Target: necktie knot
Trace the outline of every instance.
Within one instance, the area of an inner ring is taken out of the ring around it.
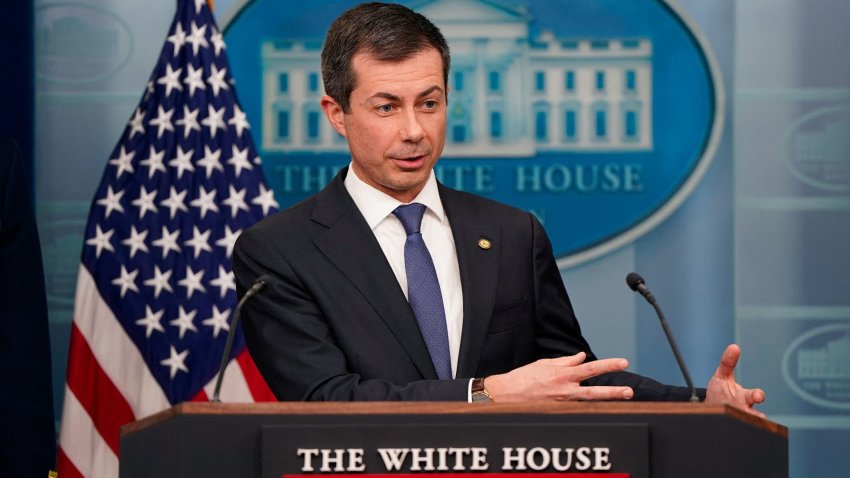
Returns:
[[[420,232],[421,222],[423,218],[426,207],[424,204],[418,203],[413,203],[399,206],[392,212],[401,222],[407,235],[409,236]]]

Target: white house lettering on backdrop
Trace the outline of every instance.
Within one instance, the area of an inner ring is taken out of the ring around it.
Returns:
[[[408,448],[379,448],[375,451],[386,472],[481,472],[489,470],[488,449],[483,447],[412,447]],[[502,447],[501,452],[501,463],[497,468],[502,471],[537,471],[552,470],[560,472],[571,471],[604,471],[611,470],[610,449],[605,447],[550,448],[539,447]],[[365,450],[361,448],[298,448],[297,452],[301,465],[300,470],[304,473],[358,473],[367,471],[364,460]]]

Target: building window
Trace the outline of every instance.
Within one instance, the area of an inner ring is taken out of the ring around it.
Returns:
[[[594,104],[592,110],[592,122],[594,139],[599,140],[603,140],[607,139],[608,131],[608,104],[604,102],[599,102]]]
[[[308,78],[308,89],[310,93],[314,93],[318,92],[319,84],[319,77],[318,73],[312,72],[314,73],[309,73]]]
[[[604,91],[605,89],[605,72],[603,71],[596,71],[595,76],[595,87],[596,91]]]
[[[464,86],[464,76],[463,72],[457,70],[454,74],[454,90],[457,91],[462,91]]]
[[[571,92],[575,91],[575,72],[571,70],[565,72],[565,91]]]
[[[637,139],[638,126],[637,124],[638,120],[636,111],[630,110],[624,112],[625,139],[630,140]]]
[[[627,100],[621,104],[623,127],[623,140],[627,142],[635,142],[640,140],[640,111],[641,107],[640,103],[634,100]]]
[[[290,112],[286,110],[282,110],[277,112],[277,138],[280,140],[288,140],[290,135]]]
[[[490,71],[488,75],[488,88],[490,92],[501,92],[501,75],[499,71]]]
[[[288,73],[280,73],[278,76],[278,93],[284,94],[288,93],[289,89],[289,80]]]
[[[466,140],[466,126],[461,124],[457,124],[452,127],[452,141],[455,143],[464,143]]]
[[[548,123],[547,112],[543,110],[539,110],[535,112],[535,136],[538,141],[546,141],[547,137]]]
[[[596,50],[607,49],[609,48],[609,41],[607,40],[592,40],[590,43],[591,48]]]
[[[576,109],[569,109],[565,111],[564,122],[564,133],[566,141],[574,141],[577,139],[578,131],[578,117]]]
[[[502,115],[500,111],[492,111],[490,114],[490,126],[491,138],[498,139],[502,137]]]
[[[636,91],[636,72],[633,70],[627,70],[625,73],[625,83],[626,91],[631,92]]]
[[[549,116],[550,110],[550,105],[545,102],[541,101],[533,104],[533,117],[534,137],[537,142],[548,142],[550,138],[549,131],[549,124],[550,120]]]
[[[320,134],[320,116],[318,111],[308,111],[306,117],[307,131],[307,140],[314,142],[319,140]]]
[[[544,71],[536,71],[535,74],[535,91],[540,92],[545,92],[546,88],[546,79]]]

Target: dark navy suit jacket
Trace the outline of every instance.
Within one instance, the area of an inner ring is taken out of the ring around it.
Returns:
[[[45,476],[54,466],[56,454],[50,352],[45,288],[40,247],[28,183],[20,150],[14,142],[0,137],[0,477],[22,477]]]
[[[240,295],[261,275],[269,274],[273,279],[266,289],[247,304],[243,312],[246,341],[257,365],[279,400],[467,400],[469,378],[503,373],[541,358],[562,356],[583,351],[595,359],[580,330],[545,233],[538,221],[530,214],[481,197],[439,186],[440,196],[451,225],[456,246],[463,293],[463,327],[456,379],[439,381],[411,309],[375,237],[344,187],[345,169],[317,196],[260,222],[240,235],[232,260]],[[594,384],[621,384],[634,386],[637,399],[686,400],[689,394],[683,389],[665,386],[635,374],[617,373],[593,379]],[[478,246],[481,238],[491,241],[489,250]]]

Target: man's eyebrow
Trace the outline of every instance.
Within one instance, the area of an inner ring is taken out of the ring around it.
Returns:
[[[377,98],[387,99],[393,101],[402,101],[400,96],[385,92],[378,92],[369,97],[367,101],[371,101]],[[443,89],[439,85],[434,85],[419,93],[416,97],[417,99],[428,96],[436,91],[442,93]]]
[[[378,92],[374,94],[366,101],[370,101],[376,98],[380,98],[387,99],[393,101],[399,101],[402,99],[398,96],[390,93],[382,92]]]
[[[433,85],[427,89],[417,95],[417,98],[421,98],[429,95],[436,91],[442,93],[443,89],[439,86],[437,85]]]

